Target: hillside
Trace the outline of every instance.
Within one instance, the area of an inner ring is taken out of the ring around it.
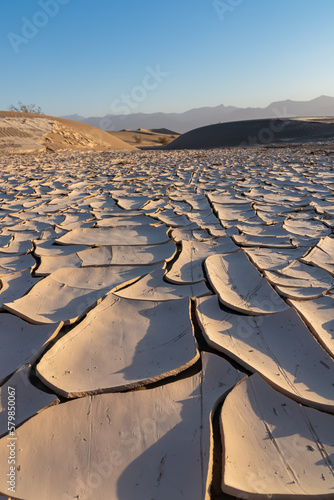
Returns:
[[[106,132],[92,126],[74,121],[45,115],[4,111],[0,111],[0,152],[32,152],[55,151],[67,149],[84,149],[102,150],[135,149],[134,147],[109,134]]]

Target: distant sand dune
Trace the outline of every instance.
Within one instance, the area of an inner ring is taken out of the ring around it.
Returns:
[[[311,142],[315,142],[321,140],[334,140],[334,118],[323,118],[269,119],[249,120],[217,124],[203,127],[190,131],[182,135],[171,143],[164,147],[164,149],[204,149],[226,147],[261,145],[276,143]]]
[[[169,143],[180,135],[166,129],[160,129],[150,130],[141,128],[137,130],[124,129],[120,131],[109,131],[108,133],[117,138],[131,145],[139,148],[154,147],[158,147],[165,142],[165,145]]]

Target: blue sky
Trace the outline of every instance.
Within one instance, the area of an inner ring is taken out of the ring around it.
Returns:
[[[274,101],[286,99],[308,100],[324,94],[334,96],[334,0],[171,0],[164,2],[157,0],[11,0],[0,3],[0,54],[2,71],[0,101],[0,109],[7,109],[9,105],[18,101],[40,105],[45,113],[57,116],[77,113],[86,116],[100,116],[123,109],[129,112],[181,112],[192,108],[222,104],[240,106],[265,106]]]

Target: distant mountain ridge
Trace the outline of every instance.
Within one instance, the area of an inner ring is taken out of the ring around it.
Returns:
[[[124,115],[114,115],[108,114],[103,117],[90,117],[86,118],[76,114],[62,117],[91,125],[106,130],[115,130],[129,129],[134,130],[139,128],[152,129],[159,129],[164,128],[177,131],[179,133],[184,133],[194,129],[208,125],[234,121],[267,118],[275,118],[325,116],[334,116],[334,97],[326,96],[321,96],[309,101],[299,101],[287,100],[274,102],[264,108],[259,107],[255,108],[250,107],[246,108],[241,108],[233,106],[225,106],[222,104],[215,107],[205,107],[197,108],[181,113],[165,113],[161,112],[153,113],[135,113]]]

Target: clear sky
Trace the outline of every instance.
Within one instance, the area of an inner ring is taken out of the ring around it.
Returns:
[[[0,109],[5,109],[19,100],[40,105],[45,113],[57,116],[77,113],[86,116],[102,116],[108,113],[129,112],[184,111],[192,108],[222,104],[240,106],[265,106],[274,101],[286,99],[308,100],[324,94],[334,96],[334,0],[46,0],[5,0],[0,5],[0,42],[1,78]]]

